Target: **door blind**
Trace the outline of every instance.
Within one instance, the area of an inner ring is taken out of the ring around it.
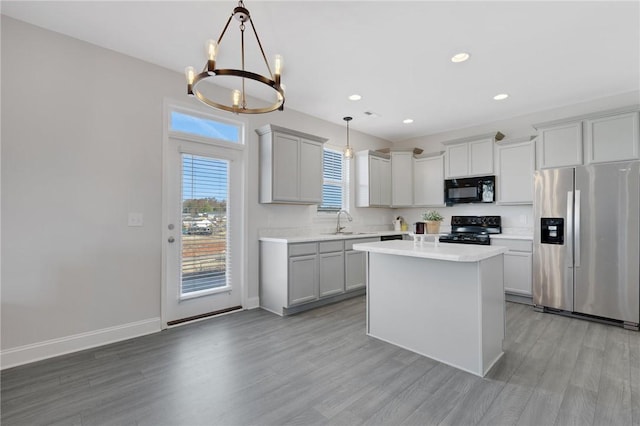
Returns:
[[[182,158],[182,246],[181,295],[207,291],[228,285],[227,267],[228,227],[228,197],[229,161],[183,153]]]

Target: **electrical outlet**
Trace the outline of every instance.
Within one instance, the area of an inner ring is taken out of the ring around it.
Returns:
[[[130,212],[128,215],[128,226],[131,227],[142,227],[143,225],[143,213],[135,212]]]

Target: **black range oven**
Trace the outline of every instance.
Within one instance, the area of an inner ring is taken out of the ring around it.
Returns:
[[[439,241],[446,243],[475,244],[480,245],[490,245],[490,234],[501,234],[501,216],[452,216],[451,221],[451,233],[446,235],[440,236]]]

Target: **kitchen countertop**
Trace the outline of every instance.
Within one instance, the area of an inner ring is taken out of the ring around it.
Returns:
[[[392,241],[361,243],[352,245],[354,250],[366,251],[376,253],[396,255],[457,262],[476,262],[507,252],[507,247],[484,245],[450,244],[441,243],[436,247],[433,242],[425,242],[421,244],[416,244],[412,241],[390,240]]]
[[[330,233],[324,234],[315,234],[300,236],[290,236],[268,237],[260,237],[259,241],[267,242],[288,243],[296,243],[320,241],[354,239],[392,235],[399,235],[408,234],[408,231],[373,231],[371,232],[359,232],[348,234],[334,234]]]

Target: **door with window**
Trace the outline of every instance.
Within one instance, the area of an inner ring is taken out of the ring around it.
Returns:
[[[164,218],[164,276],[163,325],[169,326],[219,313],[241,308],[243,268],[241,263],[243,246],[243,167],[244,147],[241,143],[242,126],[199,114],[172,110],[169,114],[169,131],[166,139],[164,169],[165,176],[164,183],[165,211]]]

